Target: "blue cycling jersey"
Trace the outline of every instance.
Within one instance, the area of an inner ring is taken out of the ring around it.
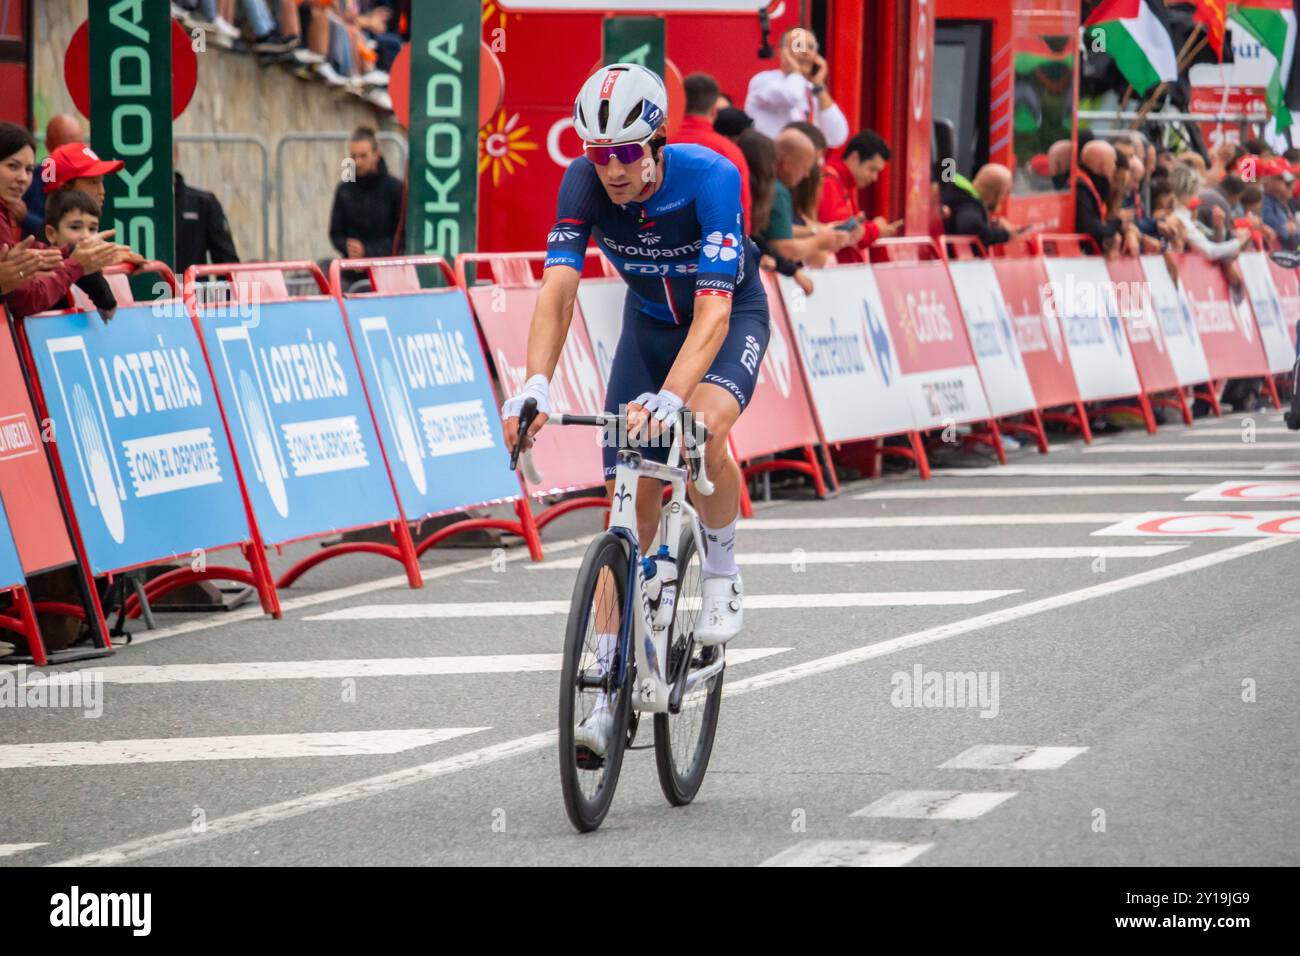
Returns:
[[[556,221],[549,235],[545,266],[566,265],[581,271],[589,237],[594,234],[598,247],[623,277],[638,310],[660,321],[680,325],[691,322],[696,295],[718,295],[735,298],[734,307],[766,300],[758,273],[755,248],[743,231],[739,172],[729,160],[708,148],[694,144],[674,144],[663,147],[663,181],[646,203],[615,204],[608,196],[592,163],[582,156],[568,166],[560,188]]]

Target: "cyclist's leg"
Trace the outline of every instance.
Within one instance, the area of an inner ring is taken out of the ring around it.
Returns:
[[[692,487],[691,494],[703,526],[705,545],[702,588],[704,604],[696,635],[704,643],[722,643],[736,635],[742,623],[742,585],[735,559],[736,531],[743,477],[737,462],[731,457],[728,440],[730,431],[748,403],[755,388],[758,370],[770,336],[765,302],[761,307],[733,311],[726,339],[700,385],[692,393],[687,404],[710,431],[705,460],[709,476],[715,487],[712,496],[702,496]]]

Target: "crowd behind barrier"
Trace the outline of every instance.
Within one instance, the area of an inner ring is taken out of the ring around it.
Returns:
[[[491,527],[524,539],[534,559],[542,559],[541,528],[574,508],[604,507],[598,443],[581,430],[547,429],[540,435],[535,455],[546,484],[534,488],[509,470],[498,407],[525,377],[526,345],[543,255],[476,253],[449,264],[430,256],[335,260],[328,279],[311,262],[194,266],[180,290],[164,265],[148,264],[173,293],[154,302],[133,302],[124,266],[108,270],[120,307],[106,324],[90,302],[8,323],[0,340],[0,372],[29,382],[31,394],[6,394],[0,432],[0,491],[11,518],[0,527],[0,591],[11,596],[0,629],[21,634],[38,605],[21,588],[32,573],[79,563],[87,578],[109,579],[143,566],[175,564],[145,586],[146,601],[198,580],[229,579],[256,589],[266,613],[279,616],[279,592],[321,561],[346,553],[376,553],[401,562],[412,587],[421,587],[418,555],[454,533]],[[1188,391],[1203,385],[1211,396],[1227,377],[1260,377],[1275,397],[1274,376],[1291,372],[1298,299],[1294,276],[1246,256],[1246,296],[1235,299],[1222,270],[1192,254],[1164,257],[1106,259],[1086,253],[1085,237],[1046,236],[988,258],[978,243],[884,242],[877,260],[813,270],[811,295],[790,277],[766,275],[774,329],[751,412],[731,448],[751,477],[782,466],[805,474],[820,498],[836,487],[836,465],[872,475],[881,454],[904,454],[928,477],[927,443],[960,440],[997,447],[1000,433],[1043,434],[1042,420],[1056,414],[1086,435],[1090,409],[1132,406],[1149,430],[1157,426],[1152,404],[1171,406],[1189,421]],[[581,281],[573,323],[552,388],[557,409],[600,410],[622,313],[622,285],[594,267]],[[345,540],[322,548],[273,581],[267,547],[341,534]],[[494,506],[513,506],[515,518],[468,517],[415,544],[410,522]],[[283,275],[298,269],[314,275],[316,294],[289,296]],[[206,563],[210,552],[238,547],[249,569]],[[227,282],[228,297],[207,301],[198,292],[208,274]],[[346,531],[389,528],[394,544],[347,539]],[[81,614],[107,634],[94,587]],[[345,292],[342,273],[364,273],[370,292]],[[38,638],[28,642],[32,661],[46,661]],[[422,285],[420,269],[438,272],[440,285]],[[124,610],[139,614],[142,600],[123,596]]]

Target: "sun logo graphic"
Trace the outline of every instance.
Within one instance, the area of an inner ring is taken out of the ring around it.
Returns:
[[[708,259],[723,262],[728,262],[737,258],[738,254],[737,250],[738,242],[737,238],[732,232],[724,233],[715,230],[706,236],[702,251]]]
[[[494,186],[499,186],[502,170],[513,175],[516,167],[528,165],[523,153],[539,149],[539,144],[525,139],[531,127],[519,126],[520,114],[516,112],[507,120],[505,111],[501,110],[479,133],[480,156],[478,168],[480,176],[491,167],[492,182]]]

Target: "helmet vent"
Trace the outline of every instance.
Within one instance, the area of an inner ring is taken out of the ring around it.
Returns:
[[[644,100],[640,100],[628,114],[623,123],[624,130],[629,127],[643,115]]]
[[[601,133],[607,132],[609,108],[609,101],[606,99],[602,99],[599,106],[598,113],[598,128]]]

